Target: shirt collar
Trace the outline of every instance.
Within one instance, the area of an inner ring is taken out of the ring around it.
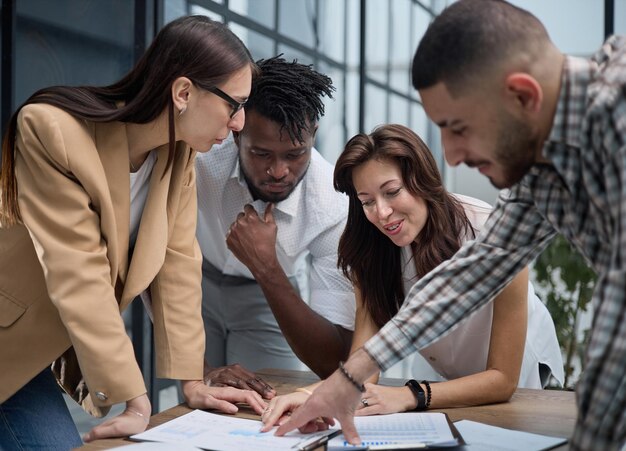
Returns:
[[[580,147],[580,132],[586,108],[587,88],[597,70],[597,66],[593,61],[571,56],[566,56],[564,61],[560,92],[552,127],[549,137],[544,145],[543,152],[545,157],[551,160],[555,157],[554,153],[558,147],[549,144],[556,143],[562,143],[576,148]]]
[[[291,217],[295,217],[297,213],[302,195],[303,185],[305,183],[306,173],[304,177],[300,182],[286,199],[275,204],[275,209]],[[231,173],[228,179],[235,179],[238,184],[243,187],[250,197],[250,202],[252,198],[246,181],[241,170],[239,157],[237,157]],[[263,211],[267,203],[259,200],[258,200],[253,202],[258,211]]]

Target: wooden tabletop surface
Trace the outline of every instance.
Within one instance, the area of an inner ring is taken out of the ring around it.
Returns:
[[[505,428],[559,437],[570,437],[574,430],[576,415],[575,394],[570,391],[551,390],[517,389],[510,402],[480,406],[433,410],[446,413],[452,422],[465,419]],[[295,388],[308,385],[319,380],[313,373],[288,370],[275,370],[267,369],[256,373],[274,387],[279,395],[292,392]],[[148,428],[156,426],[191,411],[191,409],[182,404],[152,416]],[[78,448],[82,450],[102,450],[136,443],[126,439],[108,439],[95,441]],[[246,406],[241,406],[236,416],[258,420],[259,416]],[[388,385],[402,385],[405,380],[393,379],[381,379],[381,383]],[[555,450],[566,450],[568,446],[564,445]]]

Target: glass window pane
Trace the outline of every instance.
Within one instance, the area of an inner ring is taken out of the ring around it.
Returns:
[[[614,15],[615,13],[614,22],[614,34],[626,34],[626,2],[620,1],[614,1],[615,6]]]
[[[344,44],[348,31],[345,24],[345,13],[346,3],[334,0],[320,0],[320,17],[318,22],[320,31],[319,35],[320,41],[318,50],[334,60],[343,62],[345,60],[344,49]]]
[[[387,83],[387,77],[386,73],[388,56],[388,41],[389,37],[388,22],[388,18],[389,2],[380,0],[368,0],[366,3],[366,30],[365,34],[366,46],[366,55],[367,75],[373,79],[382,83]]]
[[[279,44],[278,53],[284,53],[283,58],[289,61],[295,59],[302,64],[313,64],[314,62],[311,56],[303,53],[297,50],[290,46],[283,44]]]
[[[346,78],[346,100],[345,104],[347,132],[346,141],[359,132],[359,105],[361,101],[359,94],[359,75],[357,70],[350,70]]]
[[[218,22],[223,22],[224,20],[223,16],[208,9],[198,5],[192,4],[190,7],[190,15],[202,15],[207,17]]]
[[[393,27],[391,31],[391,43],[389,55],[388,55],[390,67],[390,86],[395,89],[404,93],[408,93],[410,85],[409,78],[410,66],[413,50],[410,45],[411,41],[408,37],[408,31],[410,30],[411,16],[411,5],[409,0],[394,0],[391,4],[391,10]]]
[[[411,116],[409,125],[412,130],[429,146],[428,125],[428,120],[423,108],[420,104],[412,103],[411,108]]]
[[[410,127],[427,145],[433,154],[441,172],[445,171],[445,167],[442,154],[440,140],[440,136],[438,128],[427,117],[421,104],[413,103],[411,106],[411,112]]]
[[[320,63],[318,71],[328,76],[332,79],[336,90],[333,95],[333,99],[323,98],[325,109],[324,117],[321,118],[316,138],[316,147],[329,162],[334,163],[342,150],[346,140],[346,132],[344,122],[344,107],[345,89],[344,84],[343,71],[335,67],[331,67],[325,63]]]
[[[527,10],[537,17],[544,25],[554,43],[563,53],[587,56],[595,52],[601,45],[604,39],[604,13],[603,2],[597,2],[585,0],[512,0],[513,4]]]
[[[182,16],[187,15],[187,0],[166,0],[164,3],[164,23],[168,23],[173,20],[177,18]]]
[[[358,66],[360,62],[360,0],[345,0],[346,7],[347,21],[348,23],[346,32],[347,48],[347,53],[345,56],[345,63],[351,66]]]
[[[133,61],[133,47],[134,37],[133,30],[134,4],[125,0],[113,0],[102,2],[94,0],[77,3],[71,0],[60,0],[53,2],[42,0],[33,0],[26,2],[16,2],[17,8],[15,73],[15,103],[20,104],[35,91],[43,87],[54,85],[103,85],[113,83],[131,68]]]
[[[271,29],[275,29],[275,0],[230,0],[228,5],[230,10],[261,24]]]
[[[265,58],[269,58],[274,56],[274,41],[270,38],[235,23],[230,22],[229,28],[242,40],[249,50],[254,60]]]
[[[295,40],[309,47],[314,48],[316,44],[315,34],[313,26],[316,19],[315,1],[311,0],[304,0],[302,1],[281,1],[279,4],[279,33]]]
[[[394,94],[390,94],[389,116],[388,121],[390,123],[395,123],[404,125],[408,125],[409,113],[409,102],[405,99],[401,97]]]
[[[365,92],[365,107],[364,132],[369,133],[378,125],[383,124],[387,122],[387,113],[386,109],[387,91],[386,91],[368,83]]]
[[[426,30],[432,19],[432,16],[421,7],[417,5],[413,5],[412,10],[412,20],[410,32],[410,38],[411,44],[410,49],[409,72],[408,70],[409,81],[410,83],[410,74],[413,58],[419,42]],[[417,99],[417,93],[411,86],[412,96]]]

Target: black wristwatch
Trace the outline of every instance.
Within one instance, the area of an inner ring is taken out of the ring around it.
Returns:
[[[424,390],[416,380],[412,379],[406,382],[405,385],[409,387],[417,401],[417,407],[413,410],[419,411],[426,410],[427,406],[426,401],[426,396]]]

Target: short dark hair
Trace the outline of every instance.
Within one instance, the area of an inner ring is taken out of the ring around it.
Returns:
[[[274,57],[257,61],[259,71],[253,81],[250,95],[245,107],[246,111],[254,110],[263,116],[281,125],[281,130],[285,129],[293,142],[304,142],[302,131],[313,131],[309,128],[314,126],[324,114],[325,109],[322,97],[325,95],[332,99],[332,94],[335,89],[329,77],[314,70],[311,65],[299,64],[296,59],[289,63],[281,55]]]
[[[498,63],[519,52],[533,52],[542,44],[550,41],[547,31],[538,19],[530,13],[503,0],[459,0],[442,11],[429,26],[419,43],[412,64],[412,83],[415,89],[427,88],[443,81],[452,93],[461,92],[464,87],[471,87],[473,79],[478,79]]]

